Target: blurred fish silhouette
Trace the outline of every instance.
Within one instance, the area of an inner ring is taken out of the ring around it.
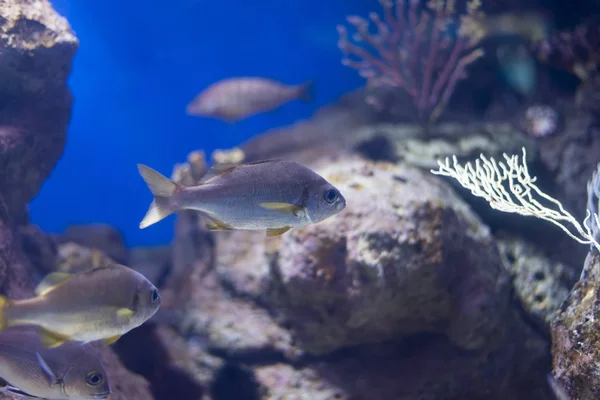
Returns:
[[[110,387],[105,370],[96,352],[90,344],[84,344],[77,342],[69,342],[58,348],[48,349],[43,346],[35,331],[20,329],[11,329],[0,334],[0,377],[6,382],[8,391],[25,396],[42,398],[50,400],[93,400],[106,399],[110,393]]]
[[[48,347],[57,347],[70,340],[88,342],[102,339],[105,345],[115,342],[120,336],[143,323],[155,314],[161,303],[159,292],[143,275],[123,265],[113,264],[74,274],[58,272],[49,274],[36,289],[36,297],[23,300],[10,300],[0,295],[0,331],[12,326],[33,325],[38,327],[43,344]]]
[[[290,86],[274,80],[260,77],[237,77],[219,81],[211,85],[194,98],[187,106],[186,111],[189,115],[219,119],[229,123],[233,123],[260,113],[273,110],[293,100],[311,101],[314,88],[312,80],[303,84]]]
[[[346,201],[340,192],[322,177],[308,168],[294,162],[281,160],[268,160],[234,166],[217,166],[212,168],[199,186],[185,187],[173,182],[147,166],[139,164],[137,168],[155,197],[141,223],[140,228],[147,227],[182,209],[198,210],[207,220],[206,228],[210,230],[231,230],[236,229],[259,230],[267,229],[267,236],[275,236],[283,234],[293,227],[303,226],[316,223],[342,211],[346,205]]]
[[[535,59],[526,47],[520,43],[509,43],[498,46],[496,53],[499,65],[499,69],[501,74],[508,85],[510,87],[521,95],[527,98],[534,94],[536,88],[537,78],[537,65]]]
[[[554,29],[554,25],[552,21],[552,16],[546,13],[538,12],[511,12],[509,13],[503,13],[492,15],[481,14],[475,17],[475,20],[481,28],[487,37],[510,36],[519,36],[532,44],[547,37],[551,34]]]

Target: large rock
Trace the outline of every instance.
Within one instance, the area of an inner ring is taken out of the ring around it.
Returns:
[[[584,266],[584,276],[574,287],[563,307],[560,315],[553,321],[552,328],[554,367],[553,372],[558,381],[562,384],[573,399],[582,400],[592,400],[600,397],[600,378],[598,380],[600,360],[600,290],[600,255],[594,250],[589,253]]]
[[[14,298],[28,296],[32,289],[32,272],[29,268],[28,261],[21,252],[19,233],[14,226],[15,221],[20,221],[27,203],[37,194],[43,182],[49,175],[63,151],[66,138],[66,131],[70,116],[72,99],[67,84],[72,59],[78,47],[78,42],[65,19],[58,15],[47,0],[20,1],[16,0],[1,0],[0,5],[0,108],[0,228],[0,291]]]
[[[4,200],[10,214],[22,212],[23,206],[36,195],[42,183],[49,175],[63,151],[66,138],[66,130],[71,114],[72,97],[67,86],[67,80],[71,70],[72,59],[78,47],[78,42],[66,20],[55,12],[47,0],[22,1],[18,0],[1,0],[0,5],[0,95],[3,100],[0,122],[0,164],[3,172],[0,183]]]
[[[321,171],[348,198],[348,207],[344,212],[319,224],[302,229],[295,229],[279,238],[265,241],[263,233],[237,232],[219,235],[217,268],[222,280],[231,286],[237,293],[265,301],[288,316],[296,337],[305,349],[315,353],[326,353],[342,347],[392,339],[418,332],[435,332],[447,335],[459,346],[466,349],[482,348],[491,338],[502,338],[504,314],[507,310],[509,282],[505,274],[499,254],[488,231],[463,202],[435,178],[414,168],[345,160]],[[496,316],[489,317],[489,309],[494,309]]]
[[[205,347],[221,357],[249,368],[247,382],[255,382],[268,399],[300,398],[397,399],[430,398],[511,398],[545,386],[544,373],[550,369],[546,342],[520,318],[519,307],[512,301],[511,280],[490,232],[451,188],[434,176],[406,164],[375,163],[355,158],[343,158],[335,161],[322,159],[310,165],[340,189],[349,203],[346,211],[318,224],[291,231],[279,237],[266,239],[264,232],[206,232],[196,214],[187,211],[178,215],[173,252],[175,277],[168,278],[173,294],[172,306],[185,314],[179,332],[190,337],[201,337]]]

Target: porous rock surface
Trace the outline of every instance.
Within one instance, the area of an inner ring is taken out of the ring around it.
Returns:
[[[361,161],[347,161],[321,170],[323,176],[339,188],[346,197],[348,205],[342,214],[303,229],[296,229],[278,239],[281,243],[267,250],[272,294],[268,299],[270,304],[289,316],[295,335],[305,349],[315,353],[329,352],[347,346],[387,340],[420,332],[442,333],[460,348],[479,349],[488,345],[491,337],[503,338],[504,328],[499,318],[486,317],[491,309],[503,316],[507,308],[507,284],[499,255],[488,231],[461,201],[446,186],[439,184],[436,179],[416,169]]]
[[[505,234],[496,234],[496,240],[512,279],[515,292],[528,316],[540,329],[549,332],[550,324],[560,312],[560,308],[577,279],[576,268],[550,259],[533,245],[515,237]]]
[[[590,400],[600,398],[600,256],[596,250],[592,250],[588,255],[584,267],[584,274],[574,287],[564,305],[559,316],[552,322],[552,332],[553,374],[573,399],[582,400]]]

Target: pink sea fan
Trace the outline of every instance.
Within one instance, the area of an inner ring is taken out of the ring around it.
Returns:
[[[466,14],[456,18],[454,0],[430,0],[425,8],[421,9],[419,0],[379,0],[384,10],[383,18],[373,12],[369,16],[369,20],[356,16],[351,16],[346,19],[357,31],[352,38],[354,43],[349,39],[346,27],[341,25],[337,27],[340,38],[338,44],[345,56],[341,63],[357,70],[362,77],[366,78],[370,87],[402,89],[412,97],[418,119],[424,121],[435,122],[443,111],[458,81],[466,76],[465,70],[468,65],[483,55],[483,50],[475,47],[483,37],[484,31],[477,22],[481,14],[478,10],[480,5],[479,0],[472,0],[468,3]],[[375,34],[369,31],[371,21],[376,26]],[[371,103],[379,103],[371,98]]]

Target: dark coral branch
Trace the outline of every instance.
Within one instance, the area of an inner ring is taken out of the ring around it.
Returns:
[[[534,44],[534,48],[539,60],[554,67],[565,70],[575,75],[584,81],[599,71],[600,63],[600,25],[596,19],[577,26],[574,30],[560,32],[546,39],[541,40]]]

